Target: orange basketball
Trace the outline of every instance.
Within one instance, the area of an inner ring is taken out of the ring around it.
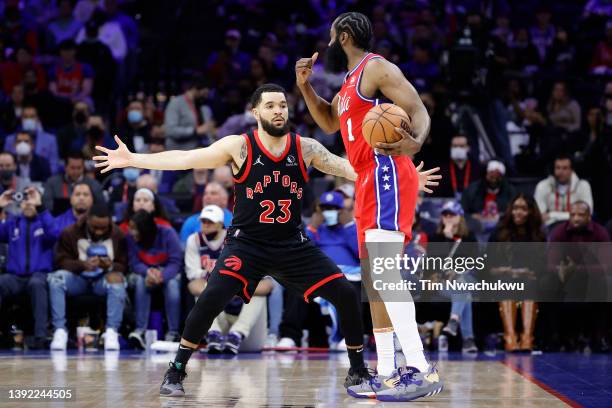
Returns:
[[[374,148],[378,142],[389,143],[394,143],[402,138],[395,130],[396,126],[410,132],[411,119],[401,107],[390,103],[383,103],[372,107],[365,116],[362,123],[362,134],[368,144]]]

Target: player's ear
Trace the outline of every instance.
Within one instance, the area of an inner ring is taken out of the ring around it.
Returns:
[[[349,34],[343,31],[343,32],[340,33],[338,37],[338,41],[339,41],[341,45],[347,45],[349,38]]]
[[[260,117],[259,119],[259,112],[257,108],[253,108],[252,107],[251,112],[256,119],[257,120],[259,121]]]

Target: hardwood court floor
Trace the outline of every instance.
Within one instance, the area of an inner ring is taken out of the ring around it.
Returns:
[[[356,400],[345,394],[342,383],[348,367],[348,359],[342,354],[313,353],[292,355],[279,353],[245,354],[235,358],[220,357],[214,358],[200,357],[190,360],[185,386],[187,394],[186,398],[159,398],[158,388],[171,355],[153,355],[126,353],[43,353],[36,354],[0,353],[0,387],[5,394],[8,387],[71,387],[76,393],[76,402],[26,402],[8,403],[5,395],[0,400],[0,407],[180,407],[184,406],[203,407],[399,407],[417,404],[419,408],[432,407],[513,407],[612,406],[612,380],[608,378],[612,364],[609,357],[583,367],[602,374],[602,384],[587,379],[580,389],[598,397],[594,400],[578,402],[555,390],[555,384],[543,382],[536,372],[543,367],[557,376],[560,383],[578,381],[553,364],[539,362],[538,357],[479,358],[468,360],[457,354],[438,360],[438,367],[446,385],[445,390],[435,397],[415,403],[381,403],[374,400]],[[559,361],[567,361],[567,357],[560,355]],[[581,365],[569,362],[571,368]]]

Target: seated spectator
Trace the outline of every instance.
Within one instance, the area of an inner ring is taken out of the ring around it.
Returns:
[[[14,133],[22,122],[21,117],[23,112],[25,97],[23,84],[16,84],[13,88],[8,99],[1,104],[0,111],[0,131],[4,133]]]
[[[118,330],[122,321],[126,292],[126,282],[125,277],[128,267],[127,243],[124,234],[113,224],[107,208],[103,203],[98,203],[92,207],[87,216],[61,233],[55,256],[55,264],[59,269],[48,277],[52,324],[55,330],[51,346],[51,350],[66,350],[68,335],[66,324],[66,297],[90,293],[100,296],[106,296],[106,330],[103,335],[105,350],[119,350]]]
[[[335,191],[323,193],[319,199],[319,204],[317,211],[321,217],[313,215],[310,223],[306,229],[306,234],[339,268],[345,275],[349,281],[353,282],[356,291],[360,291],[361,274],[356,225],[352,216],[351,208],[345,208],[345,199],[342,193]],[[333,347],[337,347],[340,342],[340,347],[344,347],[337,325],[337,315],[331,320],[334,323],[330,340]],[[284,323],[281,335],[281,344],[286,344],[287,340],[291,340],[290,336],[286,336],[284,332],[288,326]],[[302,326],[288,315],[285,319]],[[289,345],[289,347],[295,347],[295,344]],[[321,306],[327,306],[326,302]]]
[[[142,102],[138,100],[132,100],[127,107],[127,123],[119,129],[119,133],[131,152],[140,153],[148,152],[148,145],[150,142],[151,125],[146,120],[144,114],[144,106]]]
[[[489,242],[507,242],[511,243],[544,242],[545,238],[542,228],[542,218],[534,199],[520,192],[510,202],[499,224],[490,237]],[[522,323],[523,331],[518,340],[516,332],[516,319],[518,302],[514,300],[504,300],[499,303],[499,309],[504,331],[504,347],[506,351],[512,352],[521,350],[530,352],[534,346],[534,337],[538,305],[534,300],[524,299],[521,304]],[[507,276],[524,276],[521,280],[528,279],[538,273],[541,268],[537,259],[526,258],[521,246],[515,246],[509,245],[502,256],[493,256],[492,259],[499,259],[503,264],[493,265],[492,273],[503,273]],[[489,246],[488,251],[495,252]]]
[[[553,174],[538,183],[535,190],[534,196],[546,225],[550,226],[558,222],[568,220],[571,204],[577,201],[585,201],[591,209],[593,205],[593,199],[590,185],[588,181],[579,179],[573,169],[573,164],[571,159],[568,155],[560,154],[554,161],[554,165]]]
[[[212,354],[224,352],[233,354],[237,354],[240,348],[244,351],[261,351],[266,337],[267,318],[266,311],[266,296],[272,291],[272,283],[266,278],[259,283],[251,300],[248,304],[244,304],[239,298],[235,298],[214,321],[207,335],[208,345],[208,352]],[[209,277],[222,250],[227,232],[224,226],[224,214],[222,209],[215,205],[207,205],[199,215],[201,229],[188,237],[185,253],[185,266],[189,292],[197,298],[205,288]]]
[[[595,49],[590,68],[592,73],[602,75],[609,75],[612,71],[612,20],[610,20],[606,23],[605,32],[605,38],[598,43]]]
[[[50,34],[48,47],[52,49],[65,40],[74,39],[82,26],[82,23],[76,20],[73,16],[73,6],[74,2],[71,0],[60,0],[58,2],[59,14],[49,24],[47,28]]]
[[[51,170],[48,162],[46,158],[42,157],[35,153],[35,148],[33,139],[31,134],[25,131],[21,131],[16,134],[15,141],[15,145],[14,149],[16,153],[17,161],[17,175],[20,177],[33,182],[45,182],[51,175]]]
[[[106,12],[92,3],[86,1],[80,1],[75,8],[74,15],[78,20],[88,24],[79,31],[75,40],[78,45],[87,40],[87,29],[93,22],[98,28],[98,37],[110,50],[115,60],[120,64],[124,61],[128,50],[125,36],[122,31],[120,24],[110,19]],[[81,14],[81,11],[86,8],[91,7],[87,12]],[[83,8],[79,9],[83,4],[89,4]],[[89,13],[90,17],[86,17]]]
[[[158,190],[159,194],[166,194],[171,192],[176,181],[177,176],[178,172],[174,171],[152,170],[148,170],[148,172],[155,180],[158,186]],[[151,137],[148,147],[148,153],[157,153],[165,151],[165,142],[163,138],[155,137]]]
[[[418,42],[414,44],[413,55],[410,61],[400,67],[405,74],[411,81],[416,82],[417,88],[423,89],[427,88],[431,81],[439,75],[440,71],[438,65],[432,56],[432,51],[426,42]]]
[[[134,194],[137,190],[136,183],[141,173],[141,169],[128,167],[121,170],[121,177],[117,177],[112,180],[111,185],[109,199],[109,208],[116,214],[124,206],[131,202]]]
[[[94,203],[94,195],[91,185],[83,181],[78,181],[71,186],[72,191],[70,195],[70,208],[60,215],[55,218],[55,224],[58,231],[62,231],[78,222],[92,207]]]
[[[136,188],[139,189],[145,188],[153,192],[158,198],[161,205],[164,209],[170,221],[174,220],[179,216],[180,212],[176,206],[175,202],[170,198],[158,195],[158,186],[157,181],[152,174],[143,174],[138,177],[136,184]]]
[[[135,289],[134,302],[136,321],[136,328],[129,336],[130,341],[140,348],[145,349],[144,333],[148,326],[151,301],[151,292],[158,288],[163,289],[168,330],[165,337],[166,341],[178,342],[180,338],[179,334],[180,314],[180,275],[183,264],[183,255],[181,245],[176,232],[170,227],[156,225],[153,215],[144,210],[140,210],[131,217],[129,224],[129,233],[127,237],[131,273],[129,277],[130,285]]]
[[[150,190],[146,188],[142,188],[137,190],[132,199],[125,209],[125,214],[119,227],[126,235],[129,231],[129,221],[138,211],[143,210],[153,215],[155,223],[159,226],[167,227],[171,227],[171,223],[168,221],[168,217],[163,206],[159,201],[159,197]]]
[[[241,33],[235,29],[231,29],[226,32],[224,46],[222,50],[213,52],[208,58],[206,65],[209,77],[216,83],[224,84],[228,79],[236,80],[247,77],[251,57],[247,53],[240,51]]]
[[[33,60],[33,54],[31,48],[26,45],[19,45],[15,51],[15,61],[7,62],[0,67],[0,77],[2,81],[2,87],[5,93],[6,94],[10,94],[15,86],[22,83],[28,70],[34,70],[35,74],[35,87],[41,91],[47,87],[46,76],[43,68]]]
[[[25,106],[22,113],[21,131],[30,132],[33,136],[33,141],[35,145],[35,149],[34,153],[48,160],[53,174],[57,173],[59,169],[59,158],[57,142],[55,135],[45,132],[43,129],[39,119],[37,109],[32,106]],[[6,136],[4,143],[4,150],[15,154],[15,144],[16,134]]]
[[[187,150],[195,148],[202,145],[202,139],[207,137],[208,133],[214,129],[214,121],[205,117],[205,110],[200,110],[199,106],[202,98],[208,90],[208,84],[200,77],[194,77],[188,85],[187,90],[181,95],[172,98],[169,102],[165,111],[164,124],[166,136],[166,146],[167,150]]]
[[[209,176],[209,169],[194,169],[176,182],[172,189],[172,193],[177,194],[191,194],[193,197],[193,207],[192,212],[197,212],[198,208],[202,208],[202,198]]]
[[[495,160],[490,160],[487,165],[485,178],[471,183],[462,195],[461,201],[464,211],[470,218],[467,223],[473,222],[475,226],[469,228],[475,232],[489,232],[497,223],[499,219],[499,215],[505,211],[508,204],[511,199],[515,194],[515,189],[504,176],[506,171],[505,166],[502,162]]]
[[[50,72],[49,91],[58,98],[67,99],[72,103],[80,100],[90,100],[94,79],[93,69],[87,64],[76,61],[76,43],[72,39],[61,41],[58,47],[60,59]]]
[[[90,108],[88,104],[83,101],[78,101],[74,103],[72,115],[72,121],[58,130],[57,137],[57,141],[61,158],[65,159],[70,152],[75,151],[80,151],[85,143],[88,122],[90,115]]]
[[[48,317],[48,305],[47,274],[52,271],[53,263],[53,249],[58,237],[57,230],[52,216],[42,205],[41,196],[36,188],[30,187],[25,190],[23,199],[19,204],[22,214],[18,216],[10,216],[4,221],[0,223],[0,242],[8,243],[8,250],[7,273],[0,274],[0,302],[11,296],[15,296],[27,291],[30,297],[34,318],[35,348],[46,348]],[[0,213],[13,199],[13,190],[6,190],[0,196]]]
[[[85,140],[76,140],[71,146],[71,150],[81,150],[85,159],[86,160],[90,160],[99,153],[94,147],[98,145],[108,147],[115,146],[115,142],[111,137],[108,131],[104,118],[97,114],[89,116],[87,123],[87,129],[85,135]]]
[[[451,140],[450,159],[448,163],[442,164],[440,173],[442,176],[439,187],[435,189],[434,196],[445,197],[453,197],[459,201],[464,190],[466,190],[470,183],[479,179],[481,171],[477,161],[473,161],[469,158],[470,150],[467,137],[463,135],[459,134],[454,136]]]
[[[579,130],[581,125],[581,109],[577,101],[570,97],[568,88],[566,83],[562,81],[558,81],[553,86],[550,98],[547,107],[547,111],[550,122],[554,127],[560,128],[568,132],[575,132]]]
[[[82,154],[78,152],[73,152],[68,155],[65,166],[64,173],[53,176],[46,181],[44,191],[43,199],[46,208],[56,215],[66,210],[71,200],[72,191],[76,183],[81,182],[88,185],[91,193],[95,196],[95,201],[100,202],[105,201],[101,185],[95,180],[85,176],[85,163]]]
[[[224,221],[224,225],[227,229],[231,224],[233,216],[231,212],[227,209],[228,199],[229,198],[226,190],[218,182],[211,182],[206,185],[202,199],[203,206],[212,205],[216,205],[222,208],[225,214]],[[181,228],[180,235],[181,242],[184,244],[190,235],[200,230],[199,213],[193,215],[186,219]]]
[[[551,232],[549,238],[549,242],[609,242],[610,238],[605,227],[593,221],[589,203],[581,200],[577,200],[570,205],[569,219],[556,226]]]
[[[10,153],[4,152],[0,152],[0,193],[1,193],[7,190],[11,190],[19,192],[23,192],[29,183],[28,181],[16,175],[17,166],[15,157]],[[20,214],[19,204],[12,202],[5,207],[4,212],[0,212],[0,220],[8,214],[16,215]]]
[[[212,181],[217,182],[223,186],[226,190],[228,194],[228,203],[227,208],[234,208],[234,179],[232,169],[229,165],[214,169],[213,174]]]
[[[455,200],[444,203],[441,213],[441,218],[435,233],[428,237],[429,247],[428,256],[438,256],[447,257],[454,248],[454,256],[461,257],[473,256],[475,244],[461,245],[462,242],[469,243],[477,243],[474,235],[468,228],[464,218],[464,212],[460,204]],[[472,301],[470,293],[450,293],[451,305],[450,317],[443,331],[451,336],[456,336],[460,327],[462,338],[462,351],[468,353],[478,353],[474,337],[472,313]],[[444,273],[443,279],[469,281],[474,279],[468,270],[464,274],[458,275],[453,271],[439,271]],[[448,246],[438,245],[430,245],[435,242],[448,244]]]

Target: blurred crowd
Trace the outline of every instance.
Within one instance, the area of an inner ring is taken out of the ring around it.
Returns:
[[[104,348],[144,347],[146,329],[155,328],[168,341],[177,340],[184,317],[205,285],[232,218],[234,180],[229,167],[185,172],[145,171],[129,168],[102,175],[93,168],[94,145],[115,146],[112,135],[118,134],[131,150],[142,153],[207,146],[226,135],[246,132],[256,124],[247,101],[256,86],[272,81],[287,88],[293,131],[317,139],[336,155],[345,153],[339,134],[327,135],[315,125],[294,85],[294,63],[298,58],[326,52],[332,20],[343,11],[362,11],[372,19],[374,35],[372,50],[398,65],[418,91],[433,121],[430,136],[414,161],[424,160],[426,167],[440,166],[443,181],[433,194],[420,198],[412,247],[427,252],[427,242],[528,242],[607,242],[612,231],[612,59],[612,6],[601,0],[566,3],[495,0],[365,1],[308,1],[297,4],[270,0],[189,2],[176,5],[124,0],[7,0],[0,4],[0,246],[0,298],[3,310],[13,307],[0,328],[5,344],[21,344],[24,329],[32,338],[30,346],[64,349],[75,340],[74,327],[84,327],[92,340],[104,329]],[[490,334],[501,333],[507,351],[537,348],[607,350],[611,324],[597,308],[580,305],[566,311],[577,318],[571,327],[557,319],[537,320],[537,302],[520,302],[522,335],[516,329],[517,304],[511,301],[480,305],[457,301],[439,307],[427,302],[419,306],[424,340],[436,348],[439,336],[461,336],[464,352],[488,346]],[[262,282],[251,305],[232,302],[208,334],[209,349],[220,352],[273,346],[328,345],[343,347],[333,312],[325,303],[305,305],[271,279]],[[352,214],[354,186],[314,171],[304,201],[306,231],[359,287],[359,265]],[[343,75],[327,72],[321,57],[314,67],[312,82],[318,94],[330,101],[342,83]],[[24,307],[35,319],[21,318],[13,303]]]

